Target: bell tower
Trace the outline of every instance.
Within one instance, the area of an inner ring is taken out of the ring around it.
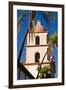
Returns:
[[[42,26],[40,21],[37,21],[37,22],[34,32],[32,31],[33,32],[28,32],[27,36],[27,40],[26,51],[26,59],[25,66],[36,79],[36,77],[38,72],[37,71],[37,67],[39,62],[40,64],[45,54],[46,53],[49,46],[47,42],[47,37],[48,33],[44,30],[43,26]],[[50,61],[48,60],[47,59],[47,54],[44,59],[43,63],[47,63]]]
[[[41,62],[42,59],[44,55],[47,51],[48,46],[47,41],[47,34],[48,34],[43,28],[40,21],[38,21],[36,27],[35,26],[35,31],[34,32],[30,32],[30,41],[29,38],[29,32],[27,36],[27,40],[26,53],[26,63],[30,63]],[[45,62],[47,62],[47,54],[44,61]],[[33,39],[32,40],[32,38],[33,38]]]

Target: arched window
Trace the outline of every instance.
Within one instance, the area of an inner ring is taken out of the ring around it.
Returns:
[[[39,36],[36,36],[35,41],[36,45],[39,45],[40,41],[40,40]]]
[[[35,55],[35,62],[39,62],[40,57],[40,53],[38,52],[36,52]]]

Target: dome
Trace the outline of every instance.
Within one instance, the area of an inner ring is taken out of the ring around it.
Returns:
[[[35,29],[35,32],[44,32],[43,26],[42,26],[40,21],[38,21]]]

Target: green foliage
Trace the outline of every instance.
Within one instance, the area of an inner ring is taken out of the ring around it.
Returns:
[[[53,47],[58,47],[58,36],[57,32],[54,32],[51,37],[48,33],[48,38],[47,36],[49,47],[49,51],[50,57],[52,55],[52,51]]]
[[[49,50],[50,54],[52,54],[52,50],[53,46],[52,38],[48,33],[48,38],[47,36],[49,46]]]
[[[54,32],[52,36],[52,41],[54,46],[58,47],[58,36],[57,32]]]
[[[48,38],[48,42],[53,48],[54,46],[58,47],[58,33],[56,32],[55,31],[51,37],[48,33],[48,35],[47,40]]]
[[[49,44],[52,40],[52,37],[48,34],[47,39]]]
[[[51,78],[51,73],[50,68],[49,68],[46,66],[42,67],[38,67],[37,69],[39,73],[39,77],[42,78]]]

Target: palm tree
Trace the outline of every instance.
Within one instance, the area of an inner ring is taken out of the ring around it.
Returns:
[[[37,69],[38,71],[37,77],[35,78],[38,78],[39,77],[39,73],[40,74],[40,78],[46,78],[51,77],[51,67],[50,69],[47,67],[42,67],[42,64],[47,53],[49,55],[49,59],[52,55],[52,49],[55,47],[59,48],[58,47],[58,36],[57,32],[54,32],[52,36],[51,37],[48,33],[48,41],[49,47],[43,58],[41,63],[39,65]],[[50,74],[47,73],[50,71]],[[45,77],[43,76],[46,75]],[[55,63],[54,64],[55,66]]]
[[[27,34],[27,33],[31,31],[33,28],[34,29],[34,26],[36,14],[37,11],[30,11],[30,21],[29,26],[24,36],[24,39],[21,45],[20,51],[18,57],[18,66],[20,61],[21,56],[24,46]],[[55,18],[55,16],[54,18],[53,12],[47,12],[49,13],[45,12],[39,12],[42,16],[44,19],[46,23],[46,24],[48,28],[50,24],[48,16],[49,17],[50,17],[53,22]],[[20,26],[24,19],[27,14],[26,11],[22,11],[22,15],[21,16],[17,18],[17,27],[18,31],[17,29],[18,33],[20,30]],[[48,52],[49,51],[47,51],[43,58],[42,63],[45,57]],[[54,40],[53,38],[54,42],[56,41]],[[30,37],[30,36],[29,35],[29,37]],[[19,72],[20,74],[20,71]],[[20,78],[20,75],[19,76]],[[34,31],[34,30],[33,30],[33,31]]]
[[[51,54],[49,55],[52,55],[52,49],[55,47],[59,48],[58,47],[58,36],[57,32],[55,32],[50,36],[48,33],[48,40],[49,48],[49,52],[47,52]]]

